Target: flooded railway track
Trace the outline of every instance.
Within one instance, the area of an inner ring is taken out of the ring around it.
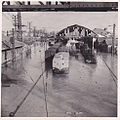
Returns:
[[[116,106],[115,104],[117,104],[116,99],[116,89],[111,81],[112,79],[110,72],[108,72],[108,70],[107,65],[104,69],[105,64],[104,61],[98,60],[98,61],[97,65],[87,64],[85,64],[83,59],[81,55],[79,54],[77,59],[74,55],[70,55],[70,73],[67,75],[62,75],[58,74],[54,75],[50,67],[47,71],[47,68],[44,72],[44,64],[41,64],[40,60],[41,58],[40,52],[36,52],[38,53],[32,53],[31,58],[26,58],[30,60],[24,65],[23,69],[19,69],[25,71],[27,76],[30,78],[31,82],[26,79],[28,83],[32,83],[31,84],[27,89],[26,95],[21,97],[24,99],[18,101],[16,105],[15,103],[16,109],[13,110],[13,112],[9,111],[9,115],[12,116],[20,116],[20,113],[24,111],[27,114],[24,116],[34,116],[34,114],[37,114],[37,116],[53,116],[72,116],[70,117],[79,116],[109,116],[111,113],[114,117],[115,116]],[[3,98],[4,98],[4,92],[3,90],[7,90],[12,89],[12,86],[7,89],[6,88],[2,88]],[[41,106],[41,103],[44,107],[44,110],[40,107],[35,109],[34,106],[38,106],[38,104]],[[29,112],[34,108],[33,113],[29,114]],[[7,106],[9,109],[10,105],[8,100]],[[26,112],[23,107],[28,107],[27,111]],[[36,99],[37,103],[35,102],[34,97],[38,97]],[[27,106],[27,103],[32,105],[31,106]],[[40,114],[34,113],[37,112],[35,111],[42,113]],[[32,99],[31,99],[27,96],[32,96]],[[44,76],[48,73],[47,78]],[[21,85],[19,89],[23,89]],[[8,97],[12,99],[12,97],[8,95]],[[4,102],[3,100],[2,106],[4,106]],[[95,113],[94,109],[98,109]],[[106,103],[106,101],[109,101],[109,104]],[[8,70],[12,73],[14,71]],[[103,76],[103,74],[104,73],[107,75]],[[32,62],[35,60],[36,58],[36,62]],[[30,64],[31,70],[29,68],[28,70]],[[101,102],[101,106],[100,106],[99,102]],[[38,78],[35,77],[37,74]],[[37,71],[33,71],[36,69]],[[27,83],[25,86],[27,87]],[[115,103],[114,105],[111,103]],[[112,108],[113,110],[109,109]],[[100,58],[99,56],[98,59]],[[18,64],[20,63],[15,63]],[[40,73],[41,70],[41,75]],[[107,112],[105,111],[108,110]],[[37,65],[37,69],[36,68]]]

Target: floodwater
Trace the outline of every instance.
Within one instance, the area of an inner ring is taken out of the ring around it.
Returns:
[[[15,111],[18,105],[21,107],[15,112],[15,116],[20,117],[47,117],[45,116],[52,117],[113,117],[117,116],[117,79],[114,77],[117,76],[117,56],[112,56],[106,53],[97,53],[97,64],[85,64],[82,55],[78,53],[78,56],[70,55],[70,63],[69,74],[53,74],[51,68],[47,68],[43,76],[39,80],[35,87],[32,90],[25,100],[20,106],[20,104],[33,85],[45,69],[45,63],[43,58],[44,56],[41,46],[37,46],[32,49],[32,54],[26,57],[22,57],[16,62],[10,64],[6,67],[2,68],[2,116],[9,116],[10,113]],[[109,67],[112,71],[112,73],[108,68]],[[107,67],[106,65],[107,63],[108,67]],[[105,65],[104,61],[106,62]]]

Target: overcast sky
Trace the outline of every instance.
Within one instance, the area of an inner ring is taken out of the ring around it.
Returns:
[[[118,13],[116,12],[22,12],[22,23],[26,25],[27,25],[27,22],[32,22],[32,26],[36,26],[37,29],[41,29],[44,28],[48,31],[59,31],[64,28],[71,25],[76,24],[84,26],[91,29],[98,28],[104,28],[108,26],[109,25],[113,25],[115,22],[116,26],[116,33],[117,35],[118,23]],[[2,24],[2,29],[5,31],[9,30],[13,27],[12,22],[12,15],[17,13],[3,13]],[[112,30],[112,27],[109,27],[109,31]]]

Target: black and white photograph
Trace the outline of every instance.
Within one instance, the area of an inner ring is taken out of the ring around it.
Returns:
[[[4,117],[118,117],[118,2],[95,2],[53,1],[2,1],[2,17],[1,58],[1,116]]]

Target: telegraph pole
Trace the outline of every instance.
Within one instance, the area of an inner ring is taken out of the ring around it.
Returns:
[[[13,15],[13,19],[14,31],[14,39],[18,38],[17,27],[17,16],[15,15]]]
[[[31,39],[31,22],[29,22],[28,25],[29,32],[28,37],[29,35],[29,42]]]
[[[13,15],[13,22],[15,35],[16,39],[21,42],[24,40],[22,40],[22,36],[23,30],[22,32],[22,27],[26,26],[24,25],[22,25],[22,20],[20,11],[19,13],[18,11],[17,15]]]
[[[112,43],[112,55],[114,55],[114,47],[115,35],[115,24],[113,24],[113,30]]]
[[[17,24],[18,34],[18,39],[17,37],[18,41],[21,41],[22,43],[22,23],[21,16],[21,12],[18,12],[17,14],[17,18],[18,26]]]
[[[12,55],[12,60],[14,63],[15,57],[15,39],[14,28],[12,28],[12,38],[11,36],[10,41],[12,45],[12,51],[11,49]]]
[[[16,31],[17,25],[17,20],[16,15],[13,15],[13,19],[14,23],[13,24],[15,28],[15,32]]]
[[[34,25],[33,36],[36,37],[36,27]]]

